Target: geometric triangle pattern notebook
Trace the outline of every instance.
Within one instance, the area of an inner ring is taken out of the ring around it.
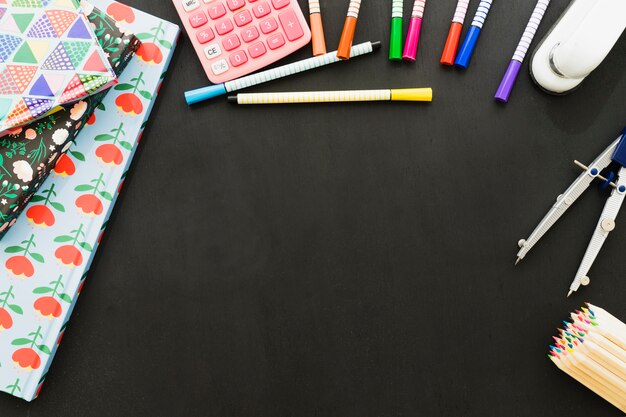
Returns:
[[[45,116],[56,106],[71,103],[109,87],[116,82],[116,76],[77,0],[0,0],[0,132],[31,122]]]
[[[178,26],[111,0],[90,0],[97,8],[110,14],[124,30],[144,40],[140,48],[119,78],[119,84],[111,89],[93,115],[92,123],[82,129],[67,152],[58,162],[52,173],[43,183],[22,214],[4,237],[0,246],[0,390],[29,401],[37,397],[62,338],[104,231],[168,67],[180,32]],[[54,366],[71,367],[69,363],[58,363]],[[47,223],[42,216],[54,216]],[[86,387],[76,386],[77,394]],[[92,12],[85,6],[85,13]],[[111,294],[99,294],[105,298]]]
[[[55,107],[49,114],[44,117],[20,127],[9,129],[7,134],[0,138],[0,241],[10,228],[13,221],[20,215],[39,187],[52,170],[59,159],[63,157],[66,143],[71,141],[83,127],[109,90],[105,90],[81,99],[73,103]],[[133,34],[121,30],[113,19],[95,7],[87,16],[92,26],[98,28],[96,35],[107,55],[107,59],[114,69],[117,76],[121,74],[141,43]],[[34,210],[41,214],[32,218],[34,222],[51,226],[54,222],[52,214],[47,212],[45,207]],[[47,83],[33,86],[44,94],[49,94],[49,85],[55,82],[54,78],[47,76]]]

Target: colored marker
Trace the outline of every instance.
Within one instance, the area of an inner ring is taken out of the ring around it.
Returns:
[[[403,0],[392,0],[392,15],[390,37],[390,41],[389,60],[401,60],[402,58],[403,23]]]
[[[187,104],[190,105],[235,91],[270,81],[338,62],[340,61],[335,51],[316,57],[310,58],[250,75],[221,84],[212,85],[198,89],[186,92],[185,97]],[[374,42],[367,42],[353,46],[350,54],[354,57],[371,53],[376,50],[380,49],[381,43],[378,41]]]
[[[346,60],[351,57],[351,51],[350,49],[352,45],[355,33],[361,2],[361,0],[351,0],[349,6],[346,19],[343,28],[337,52],[337,56],[339,59]]]
[[[443,51],[440,62],[443,65],[452,66],[456,56],[466,14],[470,1],[471,0],[459,0],[457,4],[450,28]]]
[[[508,102],[509,98],[518,76],[524,60],[525,56],[529,49],[537,30],[540,25],[546,10],[550,3],[550,0],[538,0],[528,23],[521,38],[507,69],[502,79],[494,98],[498,101],[503,102]]]
[[[416,59],[418,45],[426,0],[415,0],[411,19],[408,31],[403,54],[403,59],[407,61],[415,61]]]
[[[428,102],[432,101],[432,88],[410,88],[405,89],[363,90],[339,91],[286,92],[274,93],[242,93],[230,96],[228,98],[230,102],[242,105],[275,104],[314,103],[347,102],[382,101],[401,101]]]
[[[327,53],[326,49],[324,33],[321,14],[320,0],[309,0],[309,6],[312,40],[313,56],[319,56]]]
[[[455,66],[465,69],[468,68],[472,56],[482,28],[487,18],[492,2],[492,0],[481,0],[471,25],[459,50],[455,60]]]

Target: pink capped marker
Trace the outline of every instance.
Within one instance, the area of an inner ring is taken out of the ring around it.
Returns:
[[[415,61],[416,59],[418,45],[426,0],[415,0],[411,19],[403,52],[403,59],[407,61]]]

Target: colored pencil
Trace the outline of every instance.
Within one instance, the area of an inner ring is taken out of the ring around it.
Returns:
[[[452,66],[454,63],[460,39],[467,10],[469,6],[470,0],[459,0],[457,4],[450,28],[447,37],[440,61],[442,65]]]
[[[319,56],[327,53],[326,49],[324,33],[321,12],[320,0],[309,0],[308,5],[309,3],[310,22],[311,26],[312,42],[313,56]]]
[[[432,101],[432,89],[428,88],[412,88],[408,89],[361,90],[343,91],[323,91],[301,92],[259,93],[242,93],[228,97],[230,102],[242,105],[263,104],[279,104],[312,103],[351,102],[376,101],[421,101],[428,102]]]
[[[586,308],[571,313],[572,322],[564,322],[566,328],[558,330],[561,335],[553,337],[555,343],[550,346],[549,357],[557,367],[587,387],[622,411],[626,412],[626,360],[626,325],[609,313],[598,307],[588,304]]]
[[[401,60],[402,58],[403,23],[403,0],[392,0],[392,14],[390,36],[390,41],[389,60]]]
[[[187,104],[190,105],[235,91],[291,75],[339,62],[336,51],[316,57],[310,58],[253,74],[221,84],[212,85],[198,89],[186,92],[185,97]],[[351,49],[351,55],[355,57],[371,53],[381,48],[381,43],[377,41],[375,42],[367,42],[353,46]]]
[[[426,1],[427,0],[415,0],[414,3],[411,19],[404,48],[403,57],[404,61],[415,61],[416,59],[419,40]]]
[[[346,60],[351,57],[351,51],[350,49],[352,45],[354,37],[359,14],[361,4],[361,0],[350,0],[350,3],[340,39],[339,45],[337,49],[337,56],[339,59]]]
[[[488,16],[492,4],[492,0],[481,0],[470,27],[459,50],[455,60],[455,66],[465,69],[468,68],[470,61],[480,35],[481,31]]]
[[[550,0],[538,0],[528,23],[525,29],[506,71],[496,92],[494,97],[497,101],[504,102],[508,102],[510,96],[520,71],[523,62],[532,42],[537,30],[540,25],[546,10],[550,3]]]

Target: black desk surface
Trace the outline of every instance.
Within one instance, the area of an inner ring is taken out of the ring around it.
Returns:
[[[592,283],[570,299],[564,298],[605,202],[605,195],[592,188],[516,269],[517,240],[528,235],[556,198],[579,173],[572,160],[590,161],[618,135],[624,125],[626,42],[622,39],[605,62],[575,93],[563,98],[545,95],[531,82],[526,65],[508,106],[497,105],[492,96],[536,1],[496,0],[468,72],[444,68],[437,64],[456,1],[428,2],[417,64],[389,63],[386,46],[378,54],[268,84],[254,91],[273,91],[433,86],[436,98],[432,104],[342,104],[235,108],[221,99],[189,109],[181,96],[185,90],[208,83],[189,42],[183,37],[87,284],[39,399],[31,404],[1,394],[0,416],[341,416],[541,416],[560,413],[570,416],[613,416],[620,412],[560,372],[546,357],[548,343],[567,313],[589,300],[626,319],[626,228],[619,223],[591,271]],[[388,40],[390,1],[365,0],[355,41]],[[327,41],[332,48],[337,43],[348,1],[323,1]],[[128,0],[129,4],[175,22],[179,20],[169,0]],[[537,37],[541,39],[569,2],[554,0]],[[310,56],[308,47],[287,60]]]

